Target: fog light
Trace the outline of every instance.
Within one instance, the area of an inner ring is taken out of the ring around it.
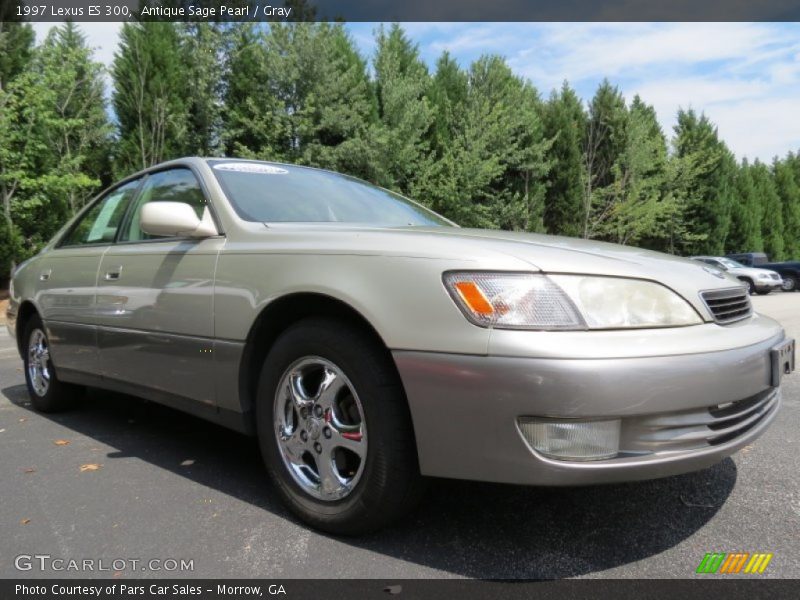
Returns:
[[[548,457],[563,460],[586,461],[612,458],[618,454],[621,420],[590,421],[568,420],[560,421],[548,419],[519,418],[519,427],[525,439],[534,450]]]

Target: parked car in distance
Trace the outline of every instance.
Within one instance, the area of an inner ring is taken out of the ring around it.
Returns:
[[[796,291],[800,290],[800,261],[795,260],[780,262],[770,262],[767,255],[762,252],[752,252],[748,253],[729,254],[725,256],[746,266],[756,267],[771,270],[777,272],[783,280],[782,287],[783,291]]]
[[[782,285],[782,278],[777,272],[766,269],[751,267],[747,267],[727,257],[701,256],[694,256],[690,259],[704,263],[729,273],[747,285],[750,294],[756,293],[765,295],[776,289],[781,289]]]
[[[246,160],[189,158],[164,163],[132,175],[101,193],[37,255],[19,266],[13,276],[7,318],[9,332],[16,336],[33,407],[44,412],[67,408],[87,385],[133,394],[180,409],[256,437],[278,496],[304,521],[327,532],[351,534],[377,529],[409,510],[421,496],[426,476],[536,485],[580,485],[656,478],[705,468],[758,439],[779,413],[781,379],[794,369],[794,342],[773,319],[754,313],[746,289],[725,273],[683,258],[613,244],[516,232],[464,229],[405,197],[348,176],[306,167]]]

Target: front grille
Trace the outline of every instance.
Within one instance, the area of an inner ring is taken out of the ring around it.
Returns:
[[[657,452],[686,451],[722,444],[735,439],[755,427],[778,408],[780,401],[780,390],[771,388],[751,397],[722,405],[680,412],[631,418],[623,422],[623,437],[620,447],[620,453],[645,454]]]
[[[717,323],[723,324],[737,321],[749,317],[752,313],[752,307],[747,289],[742,287],[701,292],[701,296],[706,305],[714,317]]]

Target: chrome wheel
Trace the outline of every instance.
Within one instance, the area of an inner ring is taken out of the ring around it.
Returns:
[[[312,497],[327,501],[335,501],[346,497],[356,486],[364,470],[367,454],[367,434],[363,408],[354,388],[340,368],[326,359],[315,356],[307,356],[296,361],[286,369],[278,385],[274,401],[274,418],[276,438],[283,462],[297,484]]]
[[[793,291],[796,287],[796,281],[791,277],[785,277],[782,282],[782,287],[783,291]]]
[[[37,395],[41,397],[46,395],[50,385],[51,376],[49,363],[50,359],[49,350],[46,337],[43,331],[37,328],[33,330],[29,338],[28,355],[28,362],[27,369],[32,388]]]

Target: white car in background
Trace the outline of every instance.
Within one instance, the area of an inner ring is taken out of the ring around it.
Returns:
[[[783,282],[782,277],[777,272],[766,269],[752,267],[748,267],[729,258],[724,257],[702,256],[695,256],[691,259],[705,263],[721,270],[727,272],[740,280],[747,285],[750,294],[756,293],[764,295],[769,294],[771,291],[781,289]]]

